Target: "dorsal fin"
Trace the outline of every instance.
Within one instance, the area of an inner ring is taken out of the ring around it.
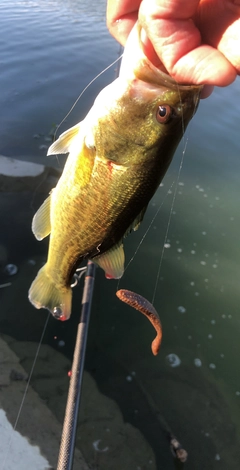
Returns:
[[[78,134],[80,130],[80,123],[77,124],[60,135],[58,139],[50,146],[48,150],[47,155],[62,154],[68,153],[70,149],[70,147],[74,139]]]

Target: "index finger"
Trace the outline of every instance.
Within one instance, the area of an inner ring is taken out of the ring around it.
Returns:
[[[141,0],[108,0],[107,7],[107,25],[110,32],[123,46],[125,45],[127,38],[131,30],[136,22],[138,18],[138,13]]]

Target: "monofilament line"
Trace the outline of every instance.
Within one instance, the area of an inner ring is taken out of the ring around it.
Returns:
[[[32,376],[36,363],[42,343],[43,339],[47,326],[50,316],[50,312],[49,312],[43,329],[39,343],[37,349],[33,362],[27,382],[23,396],[21,402],[19,409],[13,428],[14,432],[16,430],[20,417],[26,397],[29,387]],[[8,455],[9,454],[13,438],[13,433],[11,437],[10,437],[8,445],[7,444],[6,454],[1,468],[4,470]]]
[[[178,186],[179,181],[182,168],[188,141],[187,137],[185,142],[184,128],[184,124],[183,115],[182,117],[182,125],[183,141],[183,145],[184,147],[182,153],[182,157],[180,163],[179,169],[178,171],[176,184],[173,196],[168,222],[165,236],[162,250],[158,268],[156,280],[154,290],[153,292],[152,303],[154,303],[157,288],[159,280],[163,257],[165,249],[165,245],[167,241],[170,226],[173,209],[175,203]],[[195,107],[195,113],[198,105],[198,101]],[[179,90],[179,95],[180,101],[181,103],[181,97],[180,92]],[[200,90],[199,93],[200,95]]]
[[[173,197],[170,211],[167,226],[162,249],[157,273],[155,285],[152,298],[152,303],[154,303],[157,288],[159,280],[163,257],[165,249],[165,245],[167,241],[169,230],[175,202],[177,193],[178,185],[182,168],[187,145],[188,141],[187,137],[186,141],[182,154],[176,182]]]
[[[54,142],[56,139],[56,135],[59,129],[64,122],[71,113],[78,102],[82,96],[85,92],[91,85],[96,80],[104,73],[109,69],[122,58],[122,54],[103,70],[98,74],[90,81],[79,95],[68,112],[60,123],[57,127],[54,133]]]
[[[140,247],[145,239],[155,220],[160,211],[174,184],[174,182],[172,182],[163,199],[160,205],[157,209],[148,227],[144,233],[139,243],[138,244],[136,249],[133,255],[127,264],[127,265],[124,270],[124,273],[126,273],[126,271],[131,263],[134,259]],[[117,286],[117,290],[119,289],[119,285],[121,280],[119,279]]]

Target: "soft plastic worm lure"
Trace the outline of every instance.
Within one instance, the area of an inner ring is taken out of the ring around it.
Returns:
[[[160,348],[162,337],[162,328],[159,316],[157,312],[151,303],[146,299],[140,295],[134,292],[125,289],[121,289],[116,292],[117,297],[124,302],[144,314],[149,320],[154,327],[157,333],[157,335],[152,342],[151,348],[154,355],[158,354]]]

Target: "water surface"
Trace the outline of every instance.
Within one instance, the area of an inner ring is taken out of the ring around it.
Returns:
[[[239,317],[239,262],[240,258],[239,237],[239,177],[240,171],[239,118],[240,79],[227,89],[216,89],[211,97],[201,104],[176,154],[174,161],[159,190],[151,202],[143,223],[138,232],[129,236],[125,243],[127,261],[132,258],[140,242],[139,250],[127,269],[119,287],[135,290],[151,300],[155,290],[154,304],[160,315],[163,326],[163,343],[158,358],[152,357],[150,345],[155,333],[139,313],[120,303],[115,296],[117,283],[105,280],[103,273],[98,269],[93,304],[86,365],[103,393],[117,401],[126,422],[138,429],[152,450],[155,459],[145,461],[136,459],[136,468],[155,469],[175,469],[170,453],[166,458],[163,446],[159,448],[158,434],[160,427],[154,411],[154,406],[189,451],[189,460],[184,469],[223,469],[234,470],[239,468],[240,404],[239,345],[240,322]],[[0,104],[1,112],[0,139],[0,153],[17,158],[61,167],[64,159],[59,162],[54,157],[46,158],[46,150],[51,140],[52,129],[62,120],[79,94],[91,79],[119,55],[119,46],[110,36],[105,25],[105,1],[5,1],[0,4],[1,46]],[[14,299],[6,292],[1,292],[4,308],[1,313],[1,331],[24,341],[37,341],[46,317],[45,313],[37,312],[27,302],[27,291],[34,273],[28,270],[19,273],[19,286]],[[0,242],[5,245],[12,262],[16,261],[21,265],[30,257],[37,260],[35,271],[45,256],[47,244],[37,244],[30,232],[30,201],[26,198],[18,211],[5,217]],[[74,308],[71,320],[63,326],[51,319],[45,340],[55,348],[54,335],[60,335],[66,345],[60,350],[71,358],[82,292],[80,288],[74,292]],[[114,67],[103,75],[88,89],[60,129],[63,131],[83,118],[99,90],[115,77]],[[98,461],[99,468],[112,469],[113,457],[111,453]],[[171,367],[168,354],[176,354],[180,360],[178,367]],[[151,223],[150,229],[142,242],[142,238]],[[126,443],[121,446],[121,453],[127,447]],[[153,221],[160,204],[161,210]],[[11,205],[16,207],[16,196]],[[86,456],[91,460],[91,450]]]

